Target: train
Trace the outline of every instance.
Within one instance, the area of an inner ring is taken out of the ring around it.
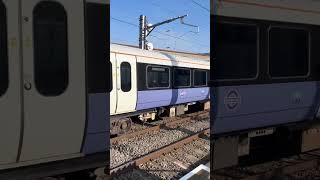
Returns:
[[[110,6],[109,1],[101,0],[54,0],[50,1],[44,0],[0,0],[0,112],[1,116],[0,127],[0,179],[26,180],[36,178],[74,172],[108,166],[109,148],[109,96],[110,88],[108,76],[109,64],[106,59],[109,55],[109,20]]]
[[[119,44],[110,44],[110,59],[112,68],[111,72],[112,76],[112,83],[110,95],[110,129],[111,135],[121,134],[127,132],[130,128],[133,120],[141,121],[145,122],[149,120],[154,120],[159,117],[168,116],[173,116],[182,115],[192,107],[196,106],[202,109],[205,109],[205,104],[209,104],[209,89],[208,85],[209,79],[210,61],[188,55],[184,56],[166,52],[143,50],[136,47],[132,47]]]
[[[320,76],[319,72],[320,46],[320,2],[308,0],[304,1],[286,1],[274,0],[270,1],[256,0],[222,0],[212,2],[211,12],[213,45],[211,77],[211,133],[215,142],[212,142],[215,148],[212,155],[212,162],[219,168],[231,166],[239,163],[240,157],[248,156],[264,143],[266,150],[263,155],[272,154],[277,151],[286,152],[293,150],[303,152],[318,148],[320,148],[319,142],[315,139],[319,138],[319,98],[320,93],[319,84]]]

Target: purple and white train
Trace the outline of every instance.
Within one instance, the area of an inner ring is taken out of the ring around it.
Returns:
[[[189,105],[197,103],[202,104],[209,100],[209,93],[208,82],[210,61],[179,56],[173,54],[161,52],[142,50],[137,48],[114,44],[111,44],[111,52],[110,57],[112,65],[112,90],[110,94],[111,130],[111,134],[115,134],[123,132],[130,128],[132,117],[137,118],[143,121],[150,119],[154,119],[162,113],[169,112],[172,114],[180,114],[187,110]]]

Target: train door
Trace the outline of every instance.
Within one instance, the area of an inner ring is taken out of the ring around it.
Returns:
[[[117,113],[121,113],[130,112],[134,111],[136,107],[137,97],[137,83],[136,62],[136,57],[134,56],[125,55],[121,54],[117,54],[116,56],[117,66],[117,71],[119,76],[117,76]]]
[[[117,70],[116,57],[114,53],[111,53],[110,56],[110,58],[112,66],[112,89],[110,93],[110,114],[114,114],[116,113],[117,101],[117,78],[118,74]]]
[[[80,152],[84,134],[86,115],[85,56],[84,33],[84,5],[83,1],[63,0],[48,1],[46,0],[21,0],[23,55],[23,85],[24,107],[24,121],[23,140],[20,158],[21,161],[61,156],[73,156]]]
[[[20,83],[21,85],[20,76],[20,67],[19,32],[19,24],[18,26],[19,19],[18,15],[19,5],[19,0],[0,0],[0,112],[1,116],[0,121],[0,146],[1,150],[0,157],[0,164],[14,163],[17,159],[18,154],[21,125],[21,92]]]

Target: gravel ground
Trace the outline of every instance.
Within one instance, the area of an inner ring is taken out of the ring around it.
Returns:
[[[147,128],[149,127],[142,124],[133,124],[130,131],[127,133],[130,133],[142,130]]]
[[[203,130],[209,127],[209,124],[207,123],[211,123],[207,120],[201,120],[203,121],[198,121],[198,122],[191,126],[188,125],[190,124],[184,124],[180,126],[180,128],[188,130],[194,132],[198,132]]]
[[[121,141],[119,144],[115,144],[111,146],[111,168],[115,167],[136,158],[148,153],[177,141],[182,138],[186,137],[191,133],[197,132],[209,127],[209,119],[198,121],[192,123],[184,124],[178,128],[170,129],[171,128],[166,129],[162,129],[158,132],[149,133],[126,140]]]
[[[169,153],[159,158],[141,165],[140,165],[139,169],[135,169],[132,171],[117,176],[114,180],[123,180],[130,179],[134,180],[151,179],[178,179],[199,165],[199,160],[203,159],[205,156],[209,155],[210,151],[210,147],[209,146],[210,142],[208,137],[208,139],[200,139],[189,144],[183,147]]]
[[[320,180],[320,167],[312,169],[311,169],[297,172],[293,174],[285,176],[285,177],[282,178],[285,180]]]
[[[265,178],[263,179],[285,180],[320,180],[320,167],[296,172],[285,175],[283,173],[287,171],[283,169],[280,168],[289,167],[289,169],[291,165],[295,166],[290,170],[294,170],[296,166],[301,167],[304,167],[302,166],[304,165],[298,164],[304,162],[298,157],[300,156],[293,156],[289,158],[284,158],[278,161],[274,161],[268,162],[261,164],[254,165],[246,167],[236,167],[218,170],[216,174],[218,174],[212,178],[216,180],[225,179],[225,176],[229,176],[230,175],[236,177],[242,177],[242,178],[246,177],[251,174],[251,175],[258,174],[263,175],[264,172],[269,172],[274,171],[273,176],[275,177],[267,176],[269,178]],[[306,159],[304,160],[310,159],[314,159],[310,157],[309,158],[305,158],[308,156],[302,156],[302,159]],[[223,177],[218,177],[221,175]]]

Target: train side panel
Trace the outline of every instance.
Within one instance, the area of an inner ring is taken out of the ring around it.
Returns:
[[[109,118],[108,65],[105,60],[109,56],[108,37],[109,6],[107,2],[100,2],[91,0],[75,2],[71,0],[64,1],[60,0],[55,1],[35,0],[20,1],[16,0],[6,0],[0,2],[0,15],[1,21],[0,30],[1,50],[4,50],[3,37],[3,21],[2,12],[6,12],[8,17],[7,21],[8,41],[9,76],[10,84],[4,96],[0,95],[0,114],[9,118],[1,121],[0,126],[0,179],[24,179],[61,174],[91,168],[101,167],[107,165],[109,129]],[[5,73],[1,68],[5,67],[2,63],[4,59],[0,57],[0,71]],[[0,94],[2,90],[2,74],[0,74]],[[3,11],[2,3],[6,5],[7,11]],[[86,30],[85,25],[89,25],[91,27]],[[51,38],[53,33],[56,38]],[[13,106],[13,102],[18,103]],[[21,88],[18,84],[22,84]]]
[[[259,85],[249,85],[235,86],[217,87],[218,94],[213,92],[214,99],[216,99],[215,125],[213,129],[214,133],[223,133],[242,130],[290,123],[314,118],[318,102],[317,97],[316,99],[318,89],[317,82],[299,82],[295,83],[291,83]]]
[[[196,88],[176,89],[158,90],[154,90],[138,91],[138,92],[137,110],[150,109],[148,108],[162,107],[171,105],[184,104],[182,103],[196,102],[205,100],[209,99],[209,90],[208,86],[203,88]]]
[[[0,50],[0,112],[1,116],[0,127],[0,164],[15,163],[18,156],[18,151],[20,139],[21,123],[21,89],[21,81],[19,71],[20,73],[20,59],[19,55],[20,47],[19,37],[18,10],[19,4],[18,0],[6,0],[4,1],[0,1]],[[11,44],[11,46],[7,45]]]

